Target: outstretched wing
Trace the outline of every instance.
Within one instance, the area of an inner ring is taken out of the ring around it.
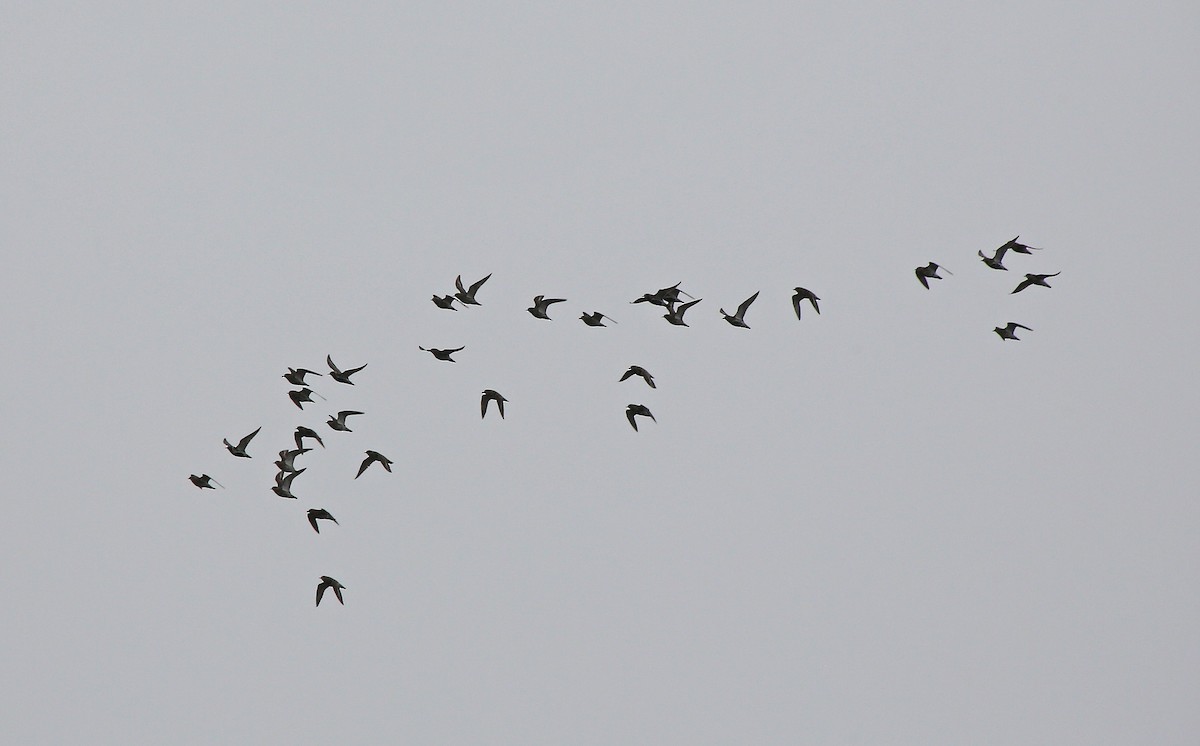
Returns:
[[[331,355],[327,355],[327,363],[333,373],[339,374],[342,372],[334,363],[331,358]]]
[[[742,318],[751,304],[755,301],[759,294],[760,291],[755,293],[738,306],[736,317]]]
[[[323,582],[318,585],[316,592],[316,606],[319,606],[320,603],[326,588],[330,586],[327,583]]]
[[[480,280],[470,286],[468,294],[473,297],[480,287],[491,277],[491,272],[490,274]]]
[[[244,450],[251,441],[258,433],[261,429],[261,426],[254,431],[241,439],[238,444],[238,448]]]

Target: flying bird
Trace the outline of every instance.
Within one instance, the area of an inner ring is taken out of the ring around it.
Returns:
[[[1040,285],[1048,288],[1052,287],[1047,282],[1048,278],[1054,277],[1062,273],[1061,271],[1051,274],[1035,274],[1027,273],[1024,280],[1020,282],[1016,288],[1009,294],[1014,294],[1023,290],[1033,285]]]
[[[793,307],[799,321],[801,317],[801,304],[803,300],[809,300],[816,312],[820,314],[818,303],[819,299],[813,292],[801,287],[795,287],[795,293],[792,298]]]
[[[677,325],[688,326],[684,320],[684,314],[688,309],[701,301],[703,299],[697,299],[676,306],[674,305],[668,307],[668,313],[664,314],[663,318],[667,319],[670,324]]]
[[[301,470],[290,472],[277,472],[275,479],[276,483],[272,490],[277,495],[284,498],[297,499],[295,495],[291,492],[291,486],[297,476],[298,476],[307,469],[299,469]]]
[[[1031,255],[1032,251],[1041,250],[1040,248],[1027,245],[1018,242],[1019,236],[1016,236],[997,249],[998,253],[1004,250],[1009,250],[1017,253]]]
[[[643,367],[636,365],[631,365],[627,371],[622,376],[618,381],[622,382],[635,375],[640,376],[650,388],[656,388],[652,375]]]
[[[225,446],[232,455],[239,457],[250,458],[249,454],[246,452],[246,448],[250,442],[258,433],[261,429],[261,426],[255,430],[242,438],[236,445],[232,444],[226,439],[223,440]]]
[[[321,581],[316,590],[316,606],[319,606],[324,593],[327,588],[332,588],[339,603],[344,604],[343,596],[341,591],[347,588],[334,578],[327,576],[320,576]]]
[[[430,352],[436,359],[443,361],[456,362],[456,361],[452,359],[451,355],[465,349],[465,347],[461,347],[452,349],[448,349],[426,348],[419,346],[419,350]]]
[[[481,305],[475,298],[476,293],[480,288],[492,275],[490,274],[470,286],[469,289],[465,289],[460,274],[456,279],[455,283],[458,292],[455,293],[455,298],[465,305]]]
[[[305,376],[309,374],[320,376],[323,374],[303,368],[295,369],[288,366],[288,373],[281,376],[290,383],[299,386],[305,386]]]
[[[997,327],[993,330],[999,335],[1002,340],[1008,340],[1010,339],[1020,341],[1015,332],[1017,328],[1033,331],[1031,328],[1014,322],[1010,322],[1004,327]]]
[[[348,432],[353,432],[345,422],[349,416],[364,414],[359,411],[339,411],[336,417],[330,415],[327,423],[333,430]]]
[[[977,251],[978,255],[987,266],[995,270],[1002,270],[1007,271],[1007,267],[1003,266],[1002,261],[1006,248],[1002,246],[997,249],[991,258],[986,255],[981,251]]]
[[[656,420],[649,408],[641,404],[631,404],[627,406],[626,415],[629,422],[635,431],[638,431],[638,426],[634,416],[640,415],[649,417],[656,422]]]
[[[458,299],[453,295],[439,296],[435,294],[432,297],[432,302],[440,308],[451,310],[457,310],[453,305],[454,301]]]
[[[945,268],[931,261],[928,265],[916,268],[915,273],[917,278],[926,289],[929,289],[928,279],[944,279],[937,274],[939,269],[944,270],[949,274],[954,274]]]
[[[280,472],[293,472],[298,471],[294,464],[294,459],[299,456],[312,450],[308,448],[299,448],[294,450],[281,450],[279,453],[279,459],[275,464]]]
[[[343,371],[335,365],[330,356],[327,355],[327,363],[331,370],[330,375],[333,380],[350,385],[354,385],[349,377],[368,366],[365,364],[361,366]]]
[[[689,298],[694,297],[679,289],[680,282],[674,285],[666,288],[662,288],[652,294],[645,294],[630,303],[633,304],[646,302],[668,308],[679,301],[681,293]]]
[[[310,524],[316,533],[320,532],[317,520],[329,520],[337,524],[336,518],[325,509],[318,509],[314,508],[307,511],[307,517]]]
[[[387,472],[391,472],[392,461],[378,452],[371,450],[366,450],[366,457],[362,463],[355,477],[356,480],[370,466],[372,462],[379,462]]]
[[[197,475],[193,474],[189,476],[190,481],[197,487],[203,489],[214,489],[212,485],[215,484],[224,488],[222,485],[207,474]]]
[[[550,320],[548,313],[549,305],[556,303],[565,302],[566,299],[556,298],[546,298],[542,295],[536,295],[533,300],[534,305],[526,310],[536,318]]]
[[[504,403],[508,400],[493,389],[487,389],[482,392],[481,403],[481,418],[486,416],[489,401],[495,401],[501,417],[504,420]]]
[[[324,444],[319,434],[314,430],[302,425],[297,427],[294,437],[297,448],[303,448],[303,438],[309,438],[314,439],[324,449]]]
[[[580,318],[587,325],[595,327],[603,327],[606,325],[603,322],[604,319],[617,323],[616,321],[598,311],[593,313],[583,313]]]
[[[750,328],[744,319],[745,312],[760,294],[756,292],[738,306],[736,314],[731,315],[726,313],[723,308],[719,309],[720,313],[727,322],[736,327],[745,328]]]
[[[324,400],[326,399],[319,394],[315,394],[314,390],[307,388],[303,388],[298,390],[289,391],[288,394],[289,397],[297,407],[303,410],[303,403],[310,403],[313,401],[312,397],[314,394]]]

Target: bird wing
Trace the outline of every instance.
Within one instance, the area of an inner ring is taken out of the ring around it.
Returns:
[[[453,349],[445,350],[444,351],[447,355],[456,353],[465,349],[465,346],[461,346],[461,347]]]
[[[737,313],[734,315],[741,320],[742,318],[751,304],[755,301],[760,292],[756,292],[742,303],[738,306]]]
[[[480,280],[470,286],[468,294],[473,297],[480,287],[491,277],[491,272],[489,274]]]
[[[1033,329],[1018,323],[1010,322],[1009,325],[1010,327],[1019,328],[1031,331],[1033,331]]]
[[[803,298],[802,294],[798,290],[792,299],[793,301],[794,311],[799,321],[801,318],[801,302]]]
[[[359,469],[355,477],[356,480],[369,466],[374,459],[372,456],[368,455],[361,464]]]
[[[341,370],[335,365],[331,358],[331,355],[327,355],[327,363],[333,373],[340,374]]]
[[[466,294],[466,289],[462,283],[461,274],[456,277],[455,283],[457,291],[461,293]]]
[[[1020,282],[1016,288],[1009,294],[1014,294],[1023,290],[1033,284],[1034,284],[1033,280],[1028,276],[1024,280]]]
[[[489,399],[490,399],[489,395],[485,393],[481,397],[481,418],[486,417],[486,413]]]
[[[250,442],[258,433],[261,429],[261,426],[254,431],[241,439],[238,444],[238,448],[244,450]]]
[[[342,594],[340,585],[332,585],[334,593],[340,604],[344,605],[344,602]]]
[[[343,375],[347,377],[367,367],[367,364],[344,371]]]
[[[316,606],[319,606],[320,603],[326,588],[329,587],[329,583],[323,582],[318,585],[316,592]]]
[[[627,418],[629,422],[636,432],[638,428],[635,418],[635,411],[631,408],[627,408]]]
[[[623,382],[629,378],[633,375],[638,374],[634,367],[632,367],[623,374],[619,380],[619,382]]]
[[[930,288],[929,287],[928,282],[922,268],[916,268],[915,273],[917,278],[926,289]]]
[[[313,529],[319,534],[319,527],[317,521],[317,515],[314,511],[310,510],[308,513],[308,520]]]

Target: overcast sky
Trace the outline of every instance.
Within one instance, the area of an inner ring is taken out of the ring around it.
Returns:
[[[778,3],[62,3],[8,4],[0,30],[0,235],[3,250],[4,402],[0,722],[10,743],[821,744],[1195,744],[1200,738],[1200,480],[1196,475],[1197,375],[1200,11],[1193,3],[812,4]],[[367,364],[353,387],[315,378],[320,400],[300,411],[287,399],[286,366],[323,370],[326,354],[345,367]],[[299,457],[294,502],[273,495],[273,461],[300,423],[319,429],[327,446]],[[634,297],[677,282],[700,301],[677,328]],[[440,311],[429,298],[491,273],[474,309]],[[991,271],[977,258],[1016,235],[1042,250]],[[821,296],[821,312],[795,319],[789,298],[797,285]],[[507,396],[506,419],[478,417],[484,387]],[[321,574],[345,584],[345,605],[313,599]],[[566,298],[543,322],[524,312],[535,294]],[[912,270],[932,260],[954,272],[924,290]],[[657,417],[634,433],[623,416],[628,403],[645,403]],[[1025,272],[1058,273],[1052,286],[1010,294]],[[744,331],[719,318],[757,290]],[[352,479],[367,448],[396,461]],[[634,362],[653,372],[659,388],[617,378]],[[339,409],[362,410],[345,434],[322,424]],[[222,448],[261,425],[247,461]],[[1011,320],[1034,329],[1007,343],[991,331]],[[304,517],[315,506],[339,518],[314,534]],[[451,365],[417,347],[466,347]],[[599,309],[617,324],[590,329],[577,317]],[[226,489],[196,490],[188,474],[212,474]]]

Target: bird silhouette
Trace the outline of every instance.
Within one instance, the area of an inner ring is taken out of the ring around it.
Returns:
[[[291,492],[291,486],[297,476],[303,473],[307,469],[299,469],[301,470],[290,472],[277,472],[275,479],[276,483],[272,490],[277,495],[284,498],[297,499],[295,495]]]
[[[312,397],[314,394],[324,400],[326,399],[319,394],[315,394],[314,390],[307,388],[303,388],[298,390],[289,391],[288,396],[297,407],[303,410],[303,403],[310,403],[313,401]]]
[[[316,605],[318,607],[327,588],[332,588],[339,603],[344,604],[343,596],[341,591],[347,588],[334,578],[327,576],[320,576],[320,583],[317,587],[316,592]]]
[[[492,275],[490,274],[470,286],[469,289],[465,289],[460,274],[456,279],[455,283],[458,292],[455,293],[455,298],[465,305],[482,305],[476,300],[475,296],[480,288]]]
[[[314,439],[324,449],[324,444],[319,434],[314,430],[302,425],[297,427],[294,436],[295,443],[297,448],[303,448],[303,439],[306,438]]]
[[[801,287],[796,287],[792,300],[793,308],[798,320],[801,318],[801,302],[806,299],[810,301],[815,311],[820,314],[818,303],[819,299],[813,292]]]
[[[312,450],[308,448],[299,448],[294,450],[281,450],[279,453],[279,460],[274,463],[280,472],[293,472],[298,471],[294,464],[295,458]]]
[[[224,488],[220,483],[207,474],[197,475],[192,474],[188,476],[190,480],[196,487],[203,489],[214,489],[212,485],[215,484]]]
[[[556,303],[565,302],[566,299],[556,298],[546,298],[542,295],[536,295],[533,300],[534,305],[526,310],[536,318],[541,319],[550,320],[548,313],[549,305]]]
[[[1033,285],[1039,285],[1049,288],[1051,287],[1047,281],[1050,278],[1061,274],[1061,272],[1057,272],[1052,274],[1033,274],[1027,273],[1024,280],[1019,283],[1017,287],[1013,290],[1011,294],[1017,293]]]
[[[1032,331],[1032,329],[1026,326],[1014,322],[1010,322],[1004,327],[997,327],[993,330],[999,335],[1002,340],[1008,340],[1010,339],[1020,341],[1015,332],[1018,328]]]
[[[680,282],[674,285],[666,288],[662,288],[651,294],[644,294],[630,304],[646,302],[663,307],[670,307],[679,301],[680,295],[684,295],[690,298],[694,297],[679,289]]]
[[[656,419],[649,409],[649,408],[641,404],[631,404],[627,406],[626,415],[629,422],[635,431],[638,431],[638,426],[634,416],[640,415],[649,417],[656,422]]]
[[[360,466],[355,478],[356,479],[363,474],[366,469],[370,466],[372,462],[379,462],[387,472],[391,472],[392,461],[378,452],[371,450],[366,450],[366,457]]]
[[[318,509],[314,508],[307,511],[307,519],[316,533],[321,533],[317,522],[319,520],[329,520],[337,524],[336,518],[325,509]]]
[[[298,369],[288,367],[289,372],[281,376],[290,383],[299,386],[306,386],[305,376],[309,374],[320,376],[323,374],[314,371],[302,368]]]
[[[426,348],[419,346],[419,350],[430,352],[435,358],[442,361],[457,362],[452,359],[451,355],[465,349],[465,347],[450,349]]]
[[[231,454],[238,457],[251,458],[246,449],[248,445],[261,429],[261,426],[256,430],[245,436],[235,445],[230,443],[227,438],[222,441]]]
[[[1042,249],[1017,242],[1020,236],[1018,235],[998,248],[998,253],[1005,249],[1017,253],[1031,255],[1032,251],[1037,251]]]
[[[602,327],[606,326],[603,322],[604,319],[617,323],[616,321],[602,313],[597,311],[592,313],[583,313],[580,318],[587,325],[595,327]]]
[[[668,306],[668,313],[663,316],[670,323],[674,325],[688,326],[684,320],[684,313],[691,307],[700,302],[703,299],[697,299],[686,303]]]
[[[486,416],[489,401],[495,401],[500,415],[503,420],[505,416],[504,409],[504,403],[508,400],[493,389],[487,389],[482,392],[481,401],[481,418]]]
[[[635,375],[640,376],[650,388],[656,388],[653,377],[644,367],[637,365],[631,365],[627,371],[622,375],[619,381],[622,382]]]
[[[330,377],[339,382],[350,385],[354,385],[350,378],[350,376],[367,367],[366,363],[365,365],[343,371],[335,365],[330,356],[327,355],[327,363],[331,370]]]
[[[333,430],[348,432],[353,432],[346,423],[347,418],[350,416],[363,414],[363,412],[357,411],[339,411],[336,417],[330,415],[327,423]]]
[[[1007,271],[1007,269],[1002,263],[1003,256],[1007,249],[1004,246],[998,247],[991,258],[986,255],[981,251],[977,251],[978,255],[987,266],[995,270],[1002,270]]]
[[[937,274],[939,269],[944,270],[949,274],[954,274],[947,269],[931,261],[927,266],[915,268],[915,273],[917,278],[926,289],[929,289],[928,279],[944,279]]]
[[[452,304],[458,299],[453,295],[439,296],[435,294],[432,297],[432,302],[440,308],[450,310],[457,310]]]
[[[745,322],[744,317],[747,310],[760,294],[756,292],[739,305],[735,314],[731,315],[725,312],[723,308],[719,309],[720,313],[727,322],[736,327],[750,329],[749,325]]]

